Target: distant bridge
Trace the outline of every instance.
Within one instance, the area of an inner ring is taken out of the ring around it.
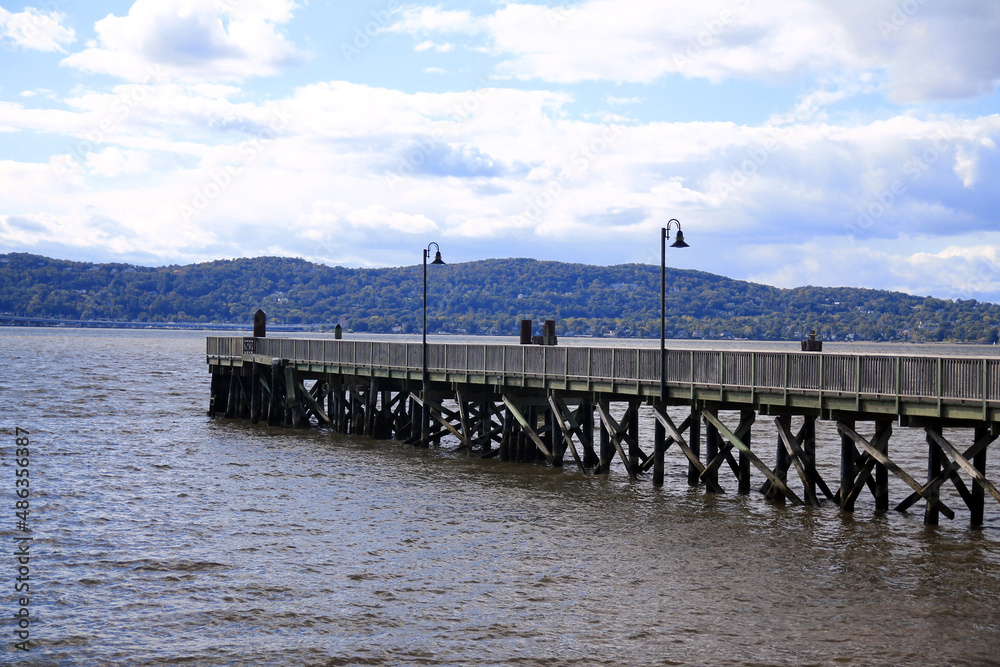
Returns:
[[[424,447],[452,435],[470,455],[562,465],[567,450],[580,471],[607,475],[616,456],[633,481],[651,470],[653,484],[663,484],[666,451],[675,444],[686,460],[688,483],[724,493],[718,471],[730,469],[740,493],[751,493],[751,466],[762,476],[761,492],[774,501],[817,506],[828,501],[849,512],[866,488],[874,497],[876,512],[889,510],[889,472],[906,484],[908,495],[894,507],[902,512],[923,499],[925,524],[937,524],[940,513],[953,519],[956,512],[939,497],[943,483],[953,484],[967,509],[971,527],[983,525],[986,493],[1000,501],[1000,491],[985,477],[987,449],[1000,434],[1000,358],[758,351],[667,350],[628,348],[476,344],[428,344],[426,388],[423,382],[423,356],[421,343],[237,337],[207,337],[207,359],[212,375],[210,413],[295,426],[325,424],[340,432],[401,439]],[[911,475],[889,457],[889,444],[894,426],[924,429],[928,449],[927,470]],[[833,490],[815,469],[816,420],[835,422],[841,440],[839,489]],[[750,428],[759,416],[772,416],[778,442],[772,464],[765,463],[751,446]],[[640,406],[651,412],[654,431],[653,452],[643,451],[639,439]],[[971,442],[960,448],[944,428],[971,431]],[[676,424],[666,408],[685,406],[685,418]]]

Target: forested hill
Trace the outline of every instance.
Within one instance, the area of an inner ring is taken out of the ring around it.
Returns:
[[[151,322],[251,322],[253,311],[262,306],[273,324],[343,325],[349,331],[419,333],[422,308],[422,266],[356,270],[315,264],[300,259],[262,257],[153,268],[121,264],[95,264],[58,260],[30,254],[14,253],[0,256],[0,314],[80,320],[106,319]],[[762,340],[797,340],[813,328],[825,339],[997,342],[1000,308],[995,304],[919,297],[879,290],[809,287],[780,289],[690,270],[667,269],[666,336],[673,338],[742,338]],[[659,337],[660,267],[634,264],[606,267],[520,259],[495,259],[428,267],[428,332],[517,335],[519,319],[556,319],[558,335]]]

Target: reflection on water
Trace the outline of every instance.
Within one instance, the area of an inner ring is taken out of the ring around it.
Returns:
[[[0,596],[6,641],[0,653],[23,664],[598,665],[862,665],[999,664],[1000,508],[989,505],[985,530],[967,531],[967,511],[938,528],[922,527],[922,505],[905,515],[873,516],[871,503],[859,502],[855,515],[842,515],[831,505],[816,509],[770,505],[759,494],[737,497],[733,478],[720,477],[731,493],[715,496],[687,488],[684,458],[671,450],[665,487],[653,489],[648,477],[633,485],[619,468],[608,479],[536,465],[518,465],[314,430],[301,432],[206,418],[208,383],[202,333],[0,329],[5,371],[0,377],[5,429],[29,428],[34,442],[33,483],[35,647],[28,656],[13,654],[10,595]],[[898,463],[913,473],[923,470],[926,445],[919,433],[899,428],[892,442]],[[819,424],[819,471],[836,488],[839,438],[823,423]],[[763,417],[754,428],[753,445],[771,462],[776,441],[772,425]],[[11,431],[5,431],[2,493],[12,497]],[[14,534],[12,516],[0,519],[5,542]],[[892,480],[892,500],[900,501],[910,489]],[[0,571],[12,572],[11,557],[0,557]]]

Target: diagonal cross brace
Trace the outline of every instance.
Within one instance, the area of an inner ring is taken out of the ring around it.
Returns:
[[[961,492],[964,484],[957,475],[959,465],[953,461],[949,461],[942,471],[922,487],[922,492],[914,492],[898,505],[895,509],[900,512],[905,511],[919,500],[928,489],[937,488],[950,478],[955,483],[964,498],[966,494]],[[972,459],[996,440],[996,436],[989,433],[982,438],[978,440],[962,454],[965,459]]]
[[[602,421],[607,429],[614,445],[632,481],[637,481],[637,474],[631,465],[628,457],[625,453],[622,444],[623,439],[626,444],[633,444],[634,442],[630,436],[625,432],[625,428],[619,425],[603,406],[599,402],[597,406]]]
[[[954,512],[944,503],[932,496],[924,496],[923,487],[913,478],[892,461],[884,453],[874,446],[870,442],[847,425],[838,422],[837,428],[843,434],[855,441],[873,459],[866,463],[862,474],[855,483],[855,487],[859,492],[865,482],[865,478],[870,474],[875,461],[883,465],[925,498],[932,508],[936,506],[941,512],[950,519],[954,519]],[[855,495],[854,488],[851,496]]]
[[[811,478],[809,469],[803,464],[804,455],[799,446],[798,441],[794,438],[780,418],[774,420],[778,430],[779,436],[803,484],[804,490],[810,505],[814,507],[819,507],[820,503],[814,492],[810,483]]]
[[[713,424],[722,436],[741,452],[748,457],[753,465],[759,469],[772,484],[794,504],[803,504],[802,500],[788,488],[786,484],[751,451],[739,438],[714,415],[706,410],[702,413],[706,420]]]
[[[563,438],[569,447],[576,463],[581,473],[586,473],[585,467],[578,453],[573,438],[575,434],[583,443],[586,439],[578,423],[574,414],[568,408],[563,400],[555,394],[548,396],[548,401],[553,412],[553,415],[559,425],[562,432]]]
[[[941,435],[928,428],[927,432],[937,444],[953,458],[955,463],[968,473],[973,479],[978,484],[991,495],[1000,502],[1000,491],[971,463]]]
[[[514,417],[539,449],[545,456],[549,463],[554,463],[554,456],[549,450],[533,428],[529,425],[527,420],[515,404],[507,396],[503,396],[503,401]]]

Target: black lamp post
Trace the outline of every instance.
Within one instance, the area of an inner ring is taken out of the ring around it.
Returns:
[[[679,248],[690,247],[684,240],[680,222],[676,219],[670,219],[665,226],[661,230],[661,304],[660,351],[661,368],[660,385],[660,397],[662,401],[665,397],[665,376],[666,372],[665,343],[665,290],[666,242],[669,238],[670,224],[675,223],[677,232],[675,241],[670,247]]]
[[[435,246],[436,252],[432,265],[444,265],[445,263],[442,259],[440,249],[436,242],[431,242],[423,251],[423,314],[422,357],[422,396],[424,403],[421,410],[421,446],[428,447],[429,425],[429,410],[427,406],[429,377],[428,367],[427,322],[427,266],[431,246]]]

